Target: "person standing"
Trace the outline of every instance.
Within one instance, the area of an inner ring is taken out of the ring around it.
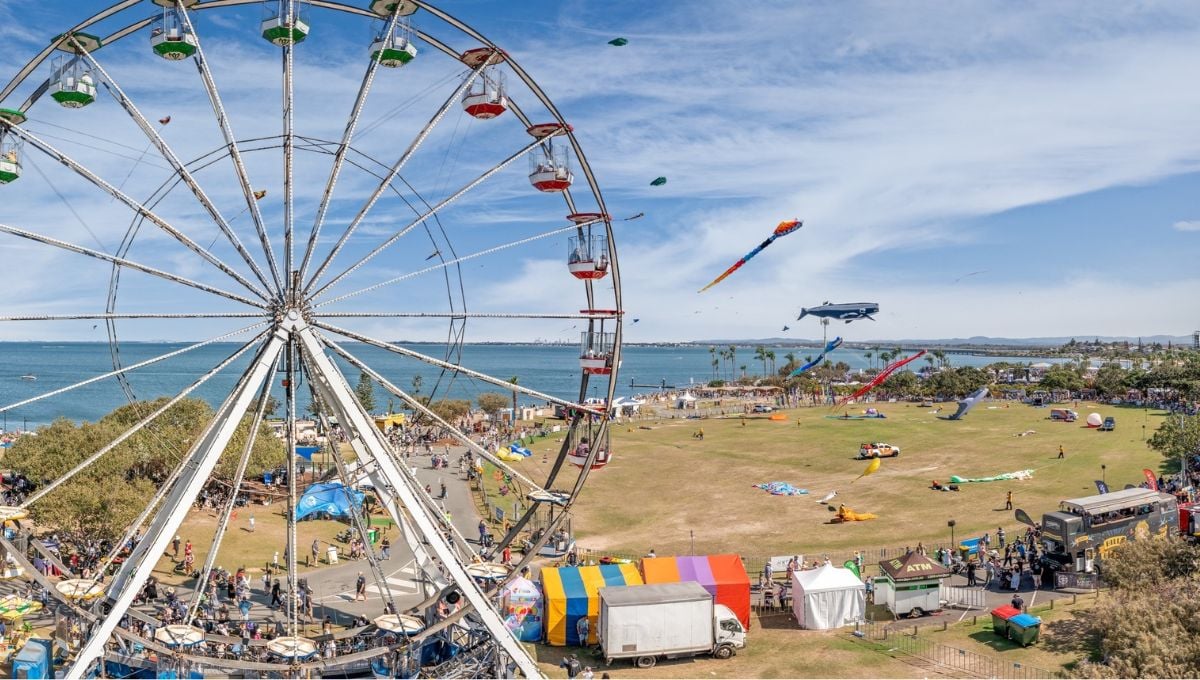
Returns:
[[[978,585],[976,571],[977,569],[975,561],[969,561],[966,566],[967,572],[967,586],[974,586]]]
[[[578,645],[582,647],[587,647],[590,633],[590,622],[587,616],[583,615],[577,621],[576,626],[576,630],[578,641]]]
[[[1013,510],[1012,497],[1013,493],[1009,489],[1006,494],[1005,510]]]
[[[385,560],[390,559],[390,549],[391,545],[390,540],[386,537],[384,537],[381,542],[381,559]]]
[[[479,536],[479,544],[483,545],[485,540],[485,536],[487,532],[487,526],[482,518],[479,522],[477,527]]]
[[[178,560],[179,551],[181,542],[181,537],[177,534],[172,541],[173,559]]]
[[[1065,451],[1063,445],[1060,444],[1059,447],[1057,459],[1064,459],[1065,457]]]
[[[282,605],[281,592],[281,585],[279,579],[274,579],[271,589],[271,594],[270,607],[274,608]]]
[[[569,679],[574,679],[581,673],[581,665],[576,655],[572,654],[568,657],[564,657],[560,663],[560,667],[565,668]]]
[[[315,565],[319,564],[319,539],[314,539],[312,543],[311,548],[312,564]]]
[[[1006,533],[1002,527],[998,527],[997,533],[998,545],[1001,549],[1005,548],[1006,542]]]
[[[248,518],[249,532],[253,533],[255,530],[255,517],[253,513],[254,512],[250,512]]]
[[[1010,603],[1013,608],[1019,611],[1024,611],[1025,604],[1023,599],[1019,593],[1014,595]]]

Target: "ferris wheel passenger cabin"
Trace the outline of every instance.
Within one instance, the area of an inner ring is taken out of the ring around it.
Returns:
[[[89,70],[76,58],[72,58],[68,61],[66,57],[61,56],[55,59],[49,89],[52,98],[65,108],[78,109],[93,103],[96,99],[97,89],[95,81]]]
[[[20,141],[13,141],[0,134],[0,185],[9,183],[18,179],[21,173],[20,154]]]
[[[568,441],[568,448],[566,460],[577,467],[583,468],[587,464],[587,460],[592,451],[597,451],[589,469],[593,470],[602,468],[608,464],[612,458],[607,428],[602,428],[598,425],[588,425],[573,429]]]
[[[299,0],[295,0],[291,18],[288,15],[287,0],[278,0],[278,2],[266,2],[267,17],[262,22],[260,27],[263,38],[276,45],[282,47],[297,44],[303,41],[308,35],[310,28],[300,15],[299,8],[301,4]]]
[[[573,236],[568,239],[568,269],[575,278],[587,280],[593,280],[600,279],[607,275],[609,266],[607,239],[603,234],[591,235],[585,234],[580,236]]]
[[[588,330],[582,332],[580,362],[583,372],[590,375],[607,375],[612,373],[614,365],[615,334],[610,332]]]
[[[497,117],[506,111],[509,103],[503,73],[496,70],[493,66],[504,61],[506,56],[501,50],[485,47],[468,50],[460,56],[460,60],[469,67],[474,69],[486,64],[472,83],[463,94],[461,102],[465,112],[475,118],[485,120]]]
[[[530,126],[527,130],[533,137],[546,140],[530,154],[530,182],[538,190],[544,192],[563,192],[571,186],[573,179],[566,147],[561,145],[554,145],[552,137],[563,131],[569,131],[571,127],[558,123],[548,123]]]
[[[417,56],[418,50],[411,38],[412,30],[406,20],[398,20],[389,32],[386,27],[377,34],[370,48],[370,57],[372,61],[378,61],[381,66],[392,68],[399,68],[412,61]]]

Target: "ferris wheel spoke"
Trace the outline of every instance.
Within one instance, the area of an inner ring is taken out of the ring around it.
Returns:
[[[191,621],[195,615],[203,592],[203,585],[208,583],[211,571],[237,501],[248,463],[258,436],[259,429],[263,420],[272,385],[271,380],[264,380],[246,439],[231,486],[230,496],[223,510],[219,516],[213,539],[197,582],[197,586],[193,593],[186,621]],[[272,373],[276,371],[279,363],[278,358],[272,368]]]
[[[217,295],[221,297],[255,307],[267,309],[266,305],[239,295],[123,258],[114,256],[98,251],[50,237],[0,224],[0,232],[6,233],[23,238],[130,268],[161,278]]]
[[[353,297],[429,273],[445,269],[460,263],[533,242],[542,239],[583,228],[601,220],[597,219],[592,221],[560,228],[541,233],[533,236],[503,244],[481,251],[449,260],[375,284],[361,289],[338,296],[314,305],[317,308]],[[319,290],[313,297],[320,294]]]
[[[84,314],[30,315],[0,316],[0,322],[31,321],[93,320],[134,320],[157,319],[195,319],[218,318],[263,318],[263,312],[248,312],[246,313],[114,313],[100,314],[96,313]]]
[[[265,254],[277,290],[282,297],[285,288],[282,282],[274,254],[254,192],[238,145],[207,61],[204,55],[203,42],[196,31],[185,3],[177,1],[176,6],[179,15],[189,32],[196,38],[196,51],[193,58],[215,114],[236,173],[242,192]]]
[[[520,480],[543,496],[547,494],[546,490],[488,450],[475,442],[466,434],[434,412],[421,402],[389,381],[376,371],[336,343],[322,336],[318,336],[324,344],[351,364],[363,371],[388,391],[405,402],[412,408],[419,411],[450,432],[451,436],[469,449]]]
[[[437,359],[428,355],[329,324],[314,320],[312,326],[404,356],[419,360],[428,364],[477,379],[487,383],[568,408],[573,409],[601,417],[605,417],[605,412],[591,407],[561,399],[539,391],[448,362]]]
[[[541,139],[537,139],[470,182],[450,196],[444,199],[388,238],[341,273],[313,293],[311,297],[317,296],[355,271],[393,244],[399,239],[426,220],[517,160],[532,151],[539,146]],[[315,283],[321,271],[318,271],[310,282],[310,286]],[[552,136],[562,133],[557,131],[547,136]]]
[[[108,444],[86,458],[73,468],[58,478],[39,489],[22,503],[20,507],[26,508],[78,474],[89,467],[98,459],[144,428],[176,404],[223,370],[243,355],[252,347],[266,336],[266,330],[253,338],[238,349],[160,407],[145,417]],[[118,546],[124,546],[123,542]]]
[[[317,318],[415,318],[486,319],[533,319],[578,320],[604,319],[615,318],[615,314],[605,310],[595,310],[581,313],[536,313],[516,312],[512,313],[498,312],[344,312],[330,311],[317,314]],[[0,321],[5,319],[1,316]]]
[[[382,48],[370,62],[359,88],[355,101],[344,129],[342,139],[334,155],[333,163],[323,191],[314,222],[307,244],[300,268],[300,282],[304,281],[310,261],[313,255],[340,173],[358,124],[361,114],[380,64],[384,56]],[[397,4],[388,20],[385,35],[391,35],[395,28],[399,16]]]
[[[108,594],[111,601],[111,609],[92,631],[86,643],[80,651],[67,675],[76,678],[103,654],[105,646],[173,536],[180,526],[241,421],[262,382],[269,378],[269,371],[279,356],[285,341],[283,331],[277,329],[258,354],[188,454],[182,466],[183,472],[148,528],[144,538],[112,578]]]
[[[270,290],[271,286],[261,269],[209,197],[198,184],[192,174],[110,74],[103,67],[99,62],[75,37],[71,35],[70,40],[78,52],[101,76],[100,82],[113,96],[172,167],[210,216],[221,232],[251,269],[265,290]],[[261,298],[266,299],[271,296],[236,274],[235,278]]]
[[[440,122],[487,65],[488,60],[484,60],[443,103],[410,144],[398,161],[394,164],[367,201],[352,220],[304,287],[305,295],[319,281],[352,234],[410,159],[436,126]],[[414,226],[435,213],[444,205],[531,150],[537,144],[534,144],[508,159],[481,177],[454,196],[428,212],[409,227]],[[325,287],[337,281],[340,276]],[[374,256],[373,252],[367,259]]]
[[[247,288],[257,296],[266,300],[264,295],[234,270],[148,208],[98,176],[84,166],[19,125],[13,125],[7,128],[27,143],[64,165],[114,198],[120,201],[205,260]]]
[[[294,284],[291,279],[293,253],[294,199],[293,171],[294,163],[294,61],[293,42],[289,40],[282,49],[283,97],[282,108],[283,123],[284,187],[284,276],[288,279],[285,283],[287,293],[285,297],[297,293],[293,289]],[[296,0],[286,0],[286,26],[293,27],[296,17]]]

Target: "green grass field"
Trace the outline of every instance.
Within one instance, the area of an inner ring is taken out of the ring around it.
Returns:
[[[825,417],[843,412],[818,407],[786,411],[787,421],[771,421],[765,416],[707,420],[662,419],[614,427],[614,463],[592,474],[575,509],[574,529],[582,547],[639,553],[653,547],[659,555],[689,551],[694,531],[696,553],[733,552],[755,556],[792,553],[844,555],[857,549],[949,544],[948,519],[956,520],[956,540],[1004,527],[1010,532],[1022,528],[1004,508],[1005,491],[1013,490],[1014,505],[1038,519],[1063,499],[1094,494],[1101,475],[1113,489],[1141,481],[1143,467],[1158,471],[1163,459],[1142,441],[1163,421],[1161,412],[1086,404],[1079,405],[1080,423],[1048,421],[1049,410],[999,402],[981,405],[961,421],[945,421],[916,404],[881,404],[886,419],[838,420]],[[902,447],[901,457],[884,459],[878,473],[855,481],[867,464],[854,458],[861,442],[882,441]],[[930,490],[931,479],[946,482],[951,475],[982,477],[1033,468],[1032,480],[966,484],[956,493]],[[836,500],[861,513],[876,513],[879,519],[845,524],[829,524],[833,513],[815,500],[836,489]],[[534,445],[535,456],[516,464],[536,479],[545,474],[542,452],[556,452],[558,443],[551,439]],[[810,491],[808,496],[776,497],[754,488],[753,484],[782,480]],[[1081,419],[1092,411],[1117,417],[1114,433],[1085,428]],[[1065,460],[1056,459],[1060,443],[1066,450]],[[702,426],[704,440],[692,437]]]

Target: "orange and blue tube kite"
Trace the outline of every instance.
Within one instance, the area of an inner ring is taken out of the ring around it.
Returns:
[[[797,230],[803,226],[802,221],[795,219],[780,223],[768,238],[736,262],[714,280],[698,291],[701,293],[716,285],[736,271],[777,239],[787,235]]]

